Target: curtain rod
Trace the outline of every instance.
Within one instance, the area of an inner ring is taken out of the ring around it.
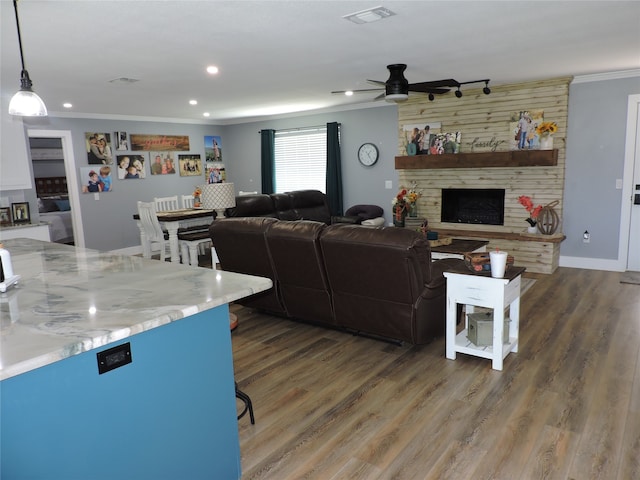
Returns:
[[[290,128],[279,130],[275,130],[274,128],[274,131],[279,132],[292,132],[306,130],[311,130],[315,129],[326,128],[326,124],[322,125],[305,127]],[[259,130],[258,133],[261,134],[263,130]],[[338,126],[341,126],[341,123],[338,123]],[[330,123],[332,122],[327,122]]]

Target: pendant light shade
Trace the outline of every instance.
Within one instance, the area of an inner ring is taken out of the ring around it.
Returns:
[[[12,98],[9,105],[9,114],[19,116],[47,116],[48,114],[45,104],[42,100],[32,89],[32,83],[24,64],[24,59],[21,38],[17,7],[17,0],[13,0],[17,28],[18,38],[22,68],[21,73],[21,85],[20,89]]]
[[[12,98],[9,105],[9,115],[26,116],[47,116],[47,110],[45,105],[41,98],[31,89],[32,83],[26,70],[22,70],[21,75],[21,88]]]

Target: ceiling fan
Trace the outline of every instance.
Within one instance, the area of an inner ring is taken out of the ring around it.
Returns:
[[[387,66],[390,73],[389,77],[385,82],[374,80],[366,80],[370,83],[381,86],[377,88],[340,91],[333,91],[332,94],[342,94],[349,95],[356,93],[379,91],[384,88],[384,92],[377,96],[374,100],[384,99],[391,102],[401,102],[407,100],[409,92],[427,93],[430,101],[435,100],[435,95],[444,94],[448,92],[453,88],[457,88],[455,94],[457,98],[463,97],[460,88],[462,85],[474,83],[486,83],[482,93],[487,95],[491,93],[488,84],[490,80],[486,79],[463,82],[459,82],[454,79],[447,79],[415,83],[409,83],[403,73],[408,66],[405,64],[392,64]]]

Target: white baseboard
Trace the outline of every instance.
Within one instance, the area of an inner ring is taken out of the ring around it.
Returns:
[[[576,257],[564,256],[560,256],[559,261],[559,266],[562,267],[576,268],[598,270],[613,271],[617,271],[621,272],[625,271],[625,267],[621,265],[619,260]]]

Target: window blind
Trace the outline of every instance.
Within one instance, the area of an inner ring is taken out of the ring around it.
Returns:
[[[319,190],[325,193],[326,185],[326,126],[275,131],[275,193],[281,193],[295,190],[312,189]]]

